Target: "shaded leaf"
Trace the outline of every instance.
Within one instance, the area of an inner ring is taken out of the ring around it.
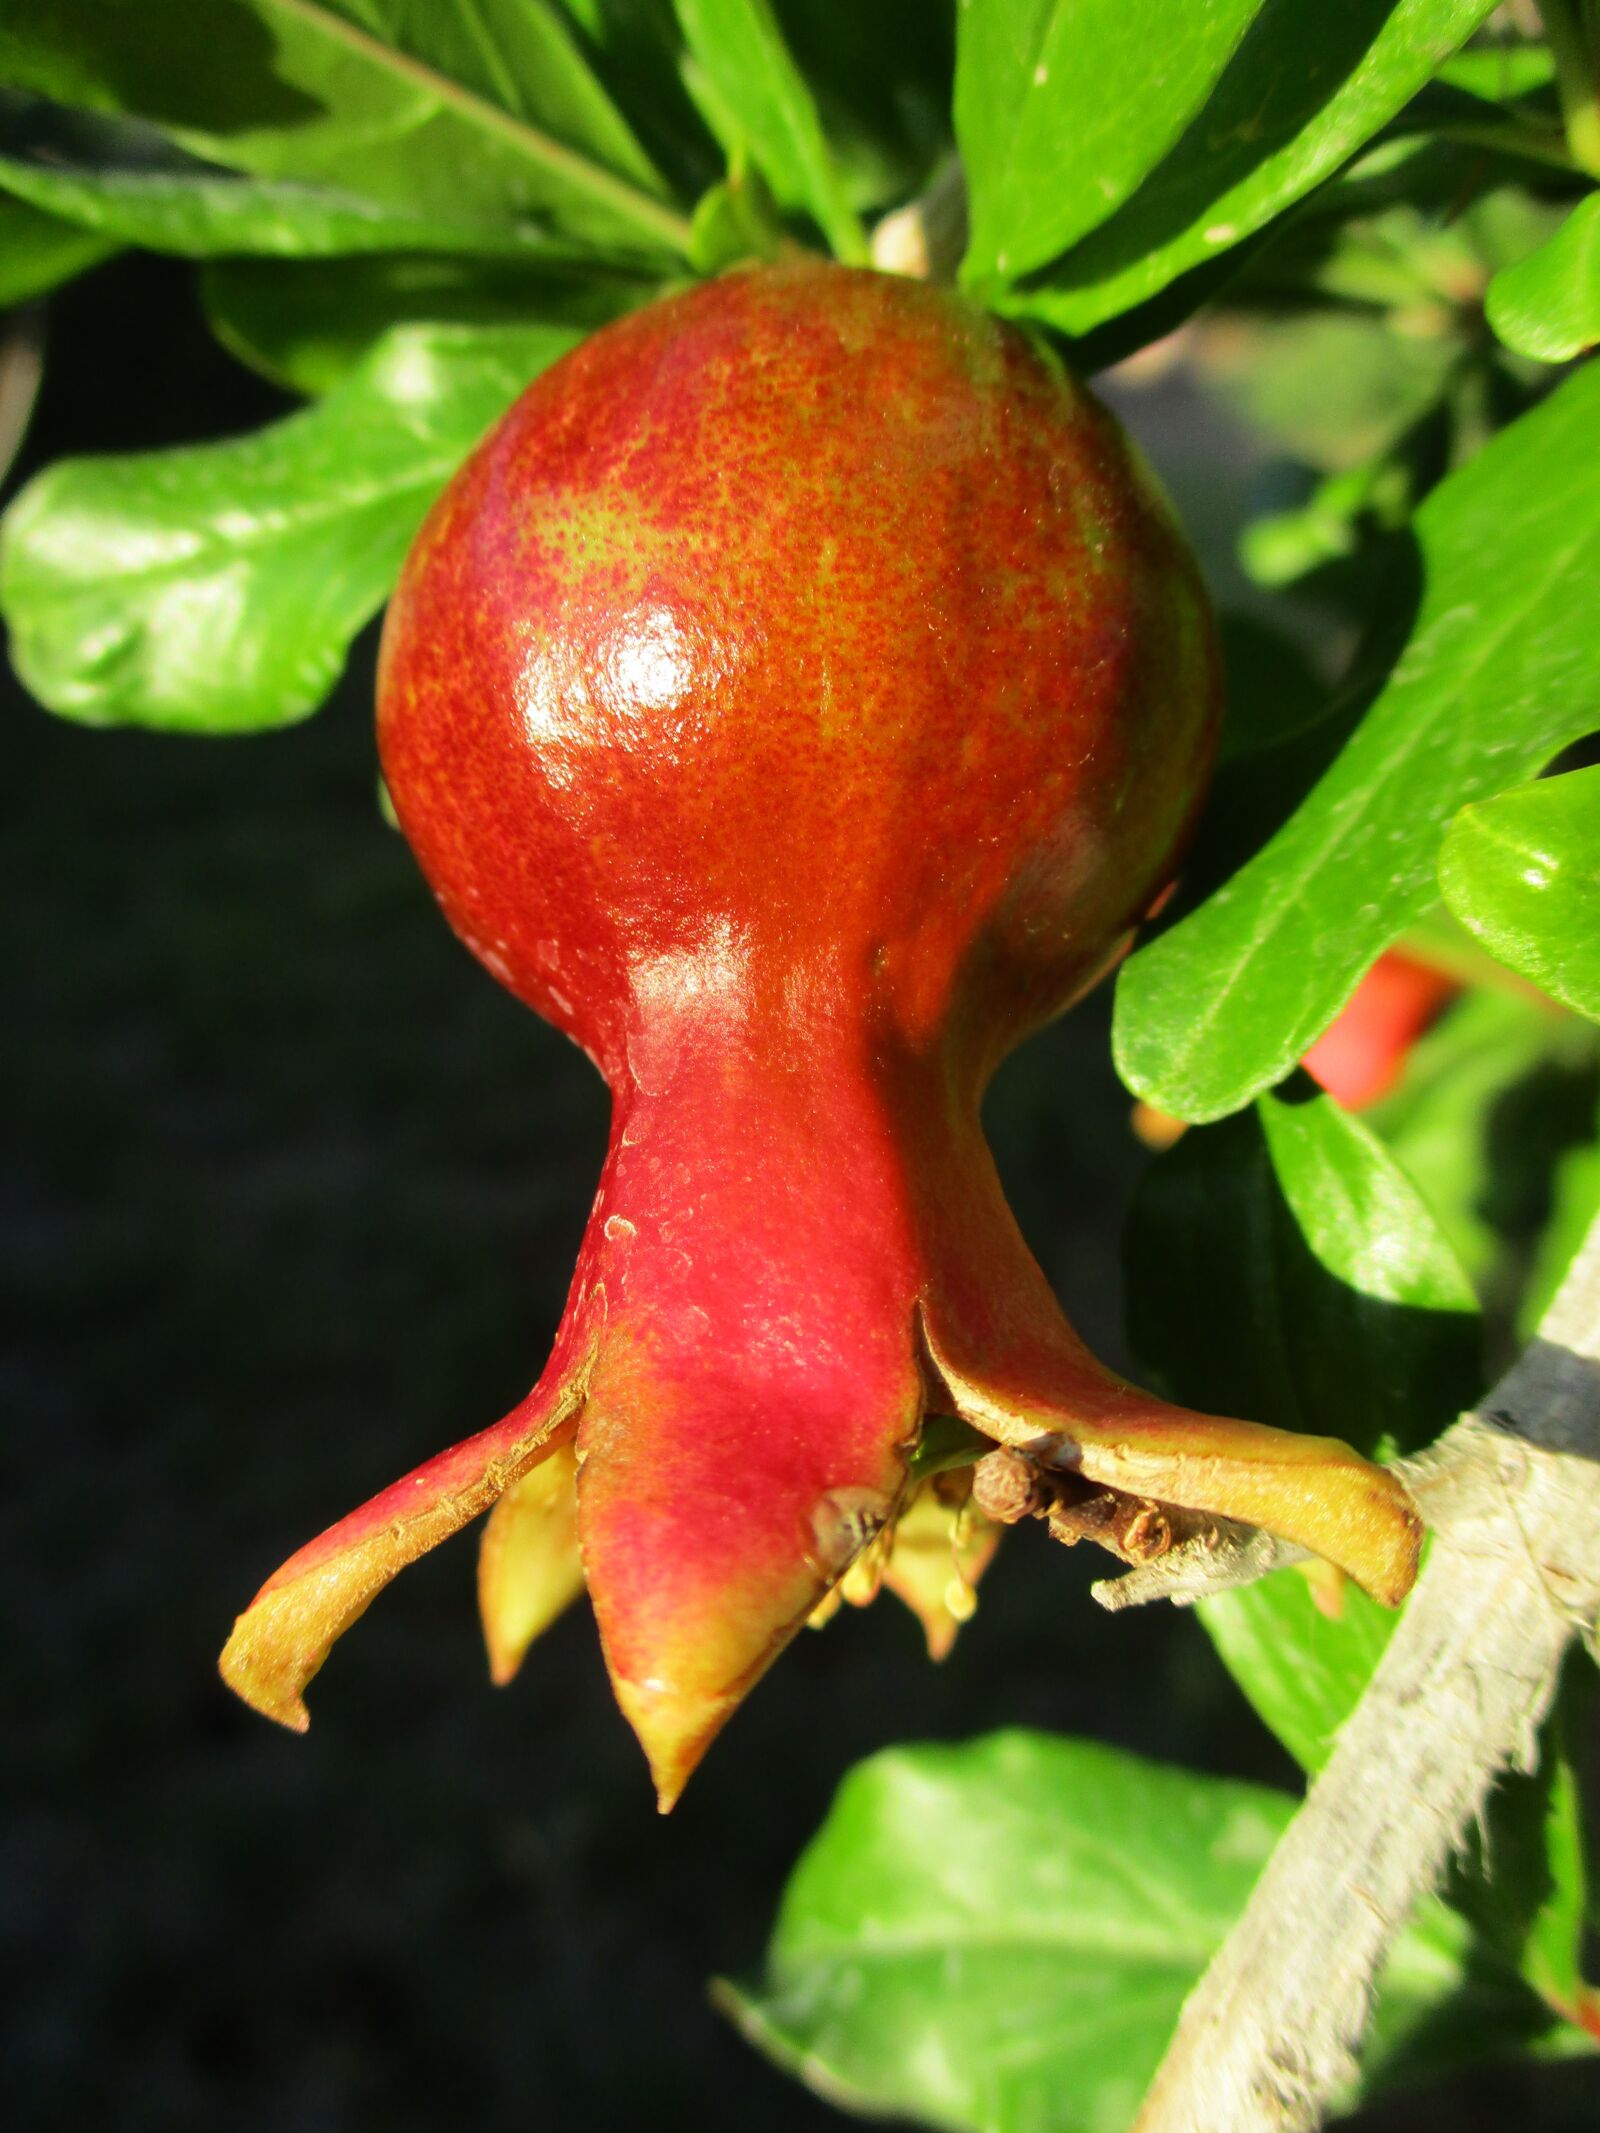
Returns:
[[[869,257],[865,237],[826,142],[813,97],[790,52],[769,0],[677,0],[678,14],[688,45],[710,94],[704,103],[731,153],[745,147],[782,207],[806,211],[826,236],[836,258],[859,265]]]
[[[67,104],[143,117],[209,160],[269,178],[299,179],[432,215],[474,220],[548,215],[561,230],[599,244],[681,252],[688,222],[667,203],[664,185],[586,63],[563,16],[544,0],[477,0],[472,8],[410,6],[407,0],[146,0],[138,7],[106,7],[101,0],[13,0],[0,27],[0,79]]]
[[[61,220],[19,200],[0,198],[0,308],[33,300],[111,255],[118,248],[115,241]]]
[[[590,264],[573,270],[539,260],[491,260],[400,254],[307,262],[222,261],[207,266],[201,279],[202,298],[213,329],[231,351],[269,377],[302,393],[320,395],[339,382],[391,326],[405,323],[595,328],[661,292],[656,280]]]
[[[1600,768],[1590,768],[1537,782],[1463,809],[1451,824],[1440,852],[1439,877],[1447,905],[1461,921],[1500,960],[1578,1012],[1600,1021]]]
[[[408,249],[495,253],[558,249],[537,226],[503,219],[476,221],[415,212],[392,204],[293,180],[245,177],[168,150],[158,163],[71,164],[52,157],[0,154],[0,188],[38,209],[109,241],[193,257],[246,254],[298,257]],[[560,249],[570,258],[576,249],[570,242]]]
[[[1400,1086],[1368,1115],[1368,1121],[1419,1187],[1492,1315],[1502,1321],[1514,1300],[1526,1259],[1545,1221],[1552,1175],[1575,1140],[1584,1141],[1592,1130],[1600,1055],[1597,1033],[1528,992],[1480,989],[1469,992],[1416,1044]]]
[[[1286,635],[1252,615],[1232,611],[1218,617],[1226,675],[1226,715],[1222,746],[1223,760],[1231,760],[1279,744],[1317,722],[1327,709],[1328,694],[1303,650]]]
[[[1305,770],[1312,780],[1301,803],[1208,898],[1156,934],[1124,966],[1118,983],[1114,1040],[1119,1070],[1128,1086],[1160,1108],[1191,1121],[1218,1118],[1282,1077],[1340,1010],[1365,969],[1434,898],[1436,857],[1445,824],[1458,808],[1528,775],[1593,723],[1600,698],[1600,634],[1572,587],[1592,581],[1600,558],[1600,365],[1580,370],[1430,495],[1413,520],[1421,594],[1403,653],[1374,700],[1311,732]]]
[[[1367,1453],[1405,1451],[1429,1440],[1482,1389],[1477,1312],[1470,1285],[1418,1192],[1369,1128],[1300,1079],[1288,1095],[1266,1095],[1249,1114],[1188,1134],[1146,1172],[1129,1222],[1127,1246],[1130,1345],[1173,1396],[1207,1411],[1248,1415],[1276,1426],[1342,1437]]]
[[[1565,362],[1600,342],[1600,192],[1592,192],[1579,202],[1559,229],[1525,259],[1501,269],[1487,290],[1486,310],[1490,325],[1508,348],[1545,362]]]
[[[1524,1340],[1532,1338],[1594,1221],[1600,1217],[1600,1118],[1595,1117],[1593,1136],[1568,1149],[1554,1168],[1549,1219],[1544,1226],[1518,1314],[1518,1328]]]
[[[528,380],[579,337],[565,328],[398,328],[319,406],[242,440],[129,457],[59,462],[36,479],[11,506],[0,539],[0,597],[11,632],[12,657],[25,683],[47,707],[89,724],[129,723],[202,733],[242,732],[291,722],[312,710],[337,680],[350,639],[383,603],[420,519],[452,469]]]
[[[815,99],[831,157],[858,212],[898,203],[921,191],[953,146],[950,117],[954,68],[955,0],[855,0],[846,8],[836,0],[775,0],[775,9],[788,46]]]
[[[960,14],[954,116],[969,190],[972,235],[961,278],[979,291],[1043,265],[1118,208],[1174,144],[1204,103],[1263,0],[1219,0],[1217,5],[1174,7],[1166,0],[1013,0],[1013,5],[965,7]]]
[[[1176,277],[1240,243],[1334,172],[1401,109],[1488,13],[1495,0],[1349,0],[1342,6],[1306,8],[1299,0],[1267,0],[1188,131],[1119,210],[1037,277],[993,299],[1002,308],[1035,315],[1075,336],[1147,300]]]

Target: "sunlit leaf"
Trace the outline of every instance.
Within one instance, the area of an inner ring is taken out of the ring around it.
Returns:
[[[12,0],[0,25],[0,79],[67,104],[147,119],[198,155],[259,177],[307,181],[434,216],[493,220],[548,216],[561,231],[604,246],[682,252],[688,222],[670,206],[665,187],[583,56],[564,16],[546,0],[476,0],[472,8],[409,5],[409,0],[144,0],[137,8],[91,0]]]
[[[51,709],[89,724],[129,723],[202,733],[240,732],[289,723],[315,708],[338,677],[350,639],[383,603],[421,517],[452,469],[528,380],[578,338],[567,328],[402,328],[389,334],[355,373],[318,406],[243,440],[128,457],[60,462],[24,489],[0,528],[0,601],[10,628],[12,657],[26,685]]]
[[[1287,1795],[1153,1764],[1088,1742],[1010,1731],[960,1746],[903,1748],[875,1757],[853,1770],[787,1888],[760,1983],[719,1989],[721,2002],[757,2046],[832,2102],[972,2133],[1104,2133],[1129,2126],[1186,1996],[1238,1912],[1295,1804]],[[1516,1979],[1475,1975],[1471,1940],[1462,1922],[1430,1904],[1399,1942],[1383,1975],[1366,2063],[1379,2073],[1470,2062],[1535,2034],[1550,2021]]]
[[[1371,703],[1356,702],[1276,762],[1285,799],[1296,790],[1291,771],[1311,779],[1302,802],[1226,874],[1221,858],[1244,823],[1217,819],[1211,869],[1221,886],[1135,952],[1120,974],[1114,1046],[1123,1080],[1155,1106],[1191,1121],[1220,1117],[1282,1077],[1340,1010],[1366,968],[1432,900],[1443,828],[1459,808],[1524,778],[1593,724],[1600,706],[1600,640],[1588,603],[1573,594],[1600,571],[1600,365],[1583,368],[1430,495],[1413,520],[1419,582],[1416,611],[1401,655]]]
[[[1043,265],[1119,207],[1180,137],[1229,61],[1263,0],[1219,0],[1219,4],[1173,7],[1168,0],[1010,0],[1010,5],[966,6],[959,15],[955,118],[971,201],[971,239],[962,278],[978,289]]]
[[[1491,282],[1486,297],[1487,318],[1499,338],[1515,351],[1546,362],[1566,362],[1600,342],[1600,192],[1591,192],[1574,207],[1560,229],[1528,257],[1501,270]]]
[[[1540,781],[1463,809],[1451,824],[1440,853],[1439,878],[1448,906],[1497,958],[1575,1010],[1600,1021],[1600,767]]]
[[[1495,0],[1364,0],[1364,4],[1307,7],[1302,0],[1267,0],[1193,124],[1125,203],[1059,260],[996,300],[1077,336],[1144,302],[1183,273],[1230,250],[1335,172],[1406,104],[1491,10]],[[1212,11],[1183,9],[1183,18]]]

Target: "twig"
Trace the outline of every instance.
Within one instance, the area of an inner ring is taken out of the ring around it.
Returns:
[[[1418,1900],[1434,1885],[1502,1770],[1531,1767],[1564,1652],[1575,1633],[1592,1638],[1600,1615],[1600,1218],[1596,1221],[1532,1344],[1477,1411],[1462,1418],[1416,1468],[1435,1536],[1425,1570],[1367,1691],[1256,1886],[1246,1910],[1189,2000],[1133,2133],[1304,2133],[1350,2081],[1383,1956]]]

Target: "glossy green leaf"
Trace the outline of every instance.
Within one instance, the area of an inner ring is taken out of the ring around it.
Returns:
[[[1576,1011],[1600,1021],[1600,767],[1543,780],[1462,809],[1450,826],[1440,852],[1439,879],[1447,904],[1464,925],[1500,960]]]
[[[810,213],[839,259],[860,265],[868,256],[865,236],[825,139],[814,98],[793,59],[769,0],[677,0],[679,18],[697,69],[710,93],[705,105],[730,151],[745,147],[781,206]]]
[[[118,248],[115,242],[14,199],[0,198],[0,308],[33,300],[99,262]]]
[[[1429,1440],[1481,1390],[1479,1331],[1472,1288],[1415,1187],[1367,1127],[1301,1077],[1286,1095],[1266,1095],[1248,1114],[1188,1134],[1149,1168],[1134,1204],[1127,1239],[1130,1344],[1173,1396],[1206,1411],[1241,1414],[1287,1428],[1341,1437],[1367,1452],[1407,1450]]]
[[[279,383],[313,396],[326,392],[357,365],[384,331],[397,324],[529,325],[594,329],[661,292],[658,281],[594,265],[570,270],[541,260],[494,260],[399,254],[291,263],[248,259],[214,262],[202,272],[202,298],[213,329],[231,352]]]
[[[1287,1795],[1160,1767],[1090,1743],[1011,1731],[958,1747],[922,1747],[882,1753],[853,1770],[787,1888],[761,1984],[724,1998],[751,2039],[830,2098],[860,2109],[901,2113],[944,2127],[1084,2133],[1129,2124],[1186,1994],[1227,1930],[1293,1809]]]
[[[1326,1600],[1338,1613],[1326,1613],[1309,1578],[1294,1567],[1275,1572],[1253,1585],[1215,1595],[1201,1602],[1196,1611],[1229,1670],[1259,1716],[1306,1771],[1316,1773],[1330,1755],[1337,1731],[1356,1707],[1400,1617],[1347,1581],[1335,1599]]]
[[[1567,362],[1600,342],[1600,194],[1597,190],[1578,202],[1558,231],[1528,257],[1499,271],[1490,284],[1485,301],[1488,319],[1498,337],[1511,349],[1544,362]]]
[[[1171,148],[1203,105],[1263,0],[1215,0],[1215,4],[1173,7],[1168,0],[1013,0],[1011,5],[967,6],[960,12],[954,112],[970,199],[971,239],[961,275],[978,290],[1041,266],[1114,212]]]
[[[0,189],[112,245],[134,245],[196,258],[246,254],[297,257],[408,250],[449,252],[514,253],[556,249],[537,226],[502,219],[477,221],[420,214],[390,204],[299,182],[240,176],[191,159],[172,159],[168,168],[93,168],[0,153]]]
[[[548,216],[562,232],[601,245],[682,252],[688,225],[585,59],[564,16],[546,0],[476,0],[472,7],[411,5],[411,0],[143,0],[136,6],[93,0],[13,0],[0,24],[0,79],[66,104],[142,117],[209,160],[266,178],[298,179],[436,216],[473,221]]]
[[[1111,2133],[1130,2124],[1185,1997],[1238,1912],[1296,1803],[1279,1793],[1163,1767],[1087,1742],[1009,1731],[959,1746],[894,1750],[856,1766],[790,1881],[759,1984],[719,1988],[719,2001],[760,2048],[835,2104],[978,2133]],[[1542,2012],[1515,1980],[1479,1976],[1466,1927],[1432,1903],[1399,1942],[1381,1981],[1367,2070],[1404,2072],[1472,2061],[1538,2032]]]
[[[1126,202],[1051,267],[997,299],[1004,308],[1037,315],[1067,334],[1080,335],[1147,300],[1184,273],[1216,258],[1262,227],[1334,172],[1389,121],[1490,11],[1495,0],[1369,0],[1362,4],[1306,7],[1301,0],[1265,0],[1248,33],[1188,130]]]
[[[1600,703],[1600,639],[1588,604],[1572,594],[1600,573],[1600,365],[1580,370],[1431,494],[1413,520],[1419,595],[1404,651],[1374,700],[1311,732],[1296,763],[1311,781],[1303,800],[1197,908],[1179,912],[1122,967],[1113,1038],[1122,1079],[1143,1098],[1182,1118],[1203,1121],[1232,1111],[1284,1075],[1335,1016],[1367,967],[1434,898],[1438,844],[1455,810],[1527,776],[1593,723]],[[1254,837],[1242,821],[1217,824],[1224,846],[1238,829]],[[1280,763],[1283,797],[1293,799],[1294,785]]]
[[[242,732],[289,723],[314,709],[337,678],[351,637],[382,605],[421,517],[455,465],[528,380],[578,338],[559,328],[398,328],[319,406],[242,440],[124,458],[59,462],[36,479],[14,503],[0,531],[0,592],[18,673],[41,702],[67,716],[95,725],[125,723],[202,733]]]

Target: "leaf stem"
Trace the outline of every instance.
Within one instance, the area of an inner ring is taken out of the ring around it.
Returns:
[[[1556,83],[1572,164],[1589,175],[1600,179],[1600,51],[1596,47],[1596,39],[1580,12],[1580,0],[1539,0],[1539,10],[1556,69]]]
[[[481,130],[496,135],[530,161],[663,243],[681,257],[690,257],[692,233],[689,217],[428,65],[333,12],[318,0],[266,0],[267,7],[292,15],[398,77],[408,80]]]

